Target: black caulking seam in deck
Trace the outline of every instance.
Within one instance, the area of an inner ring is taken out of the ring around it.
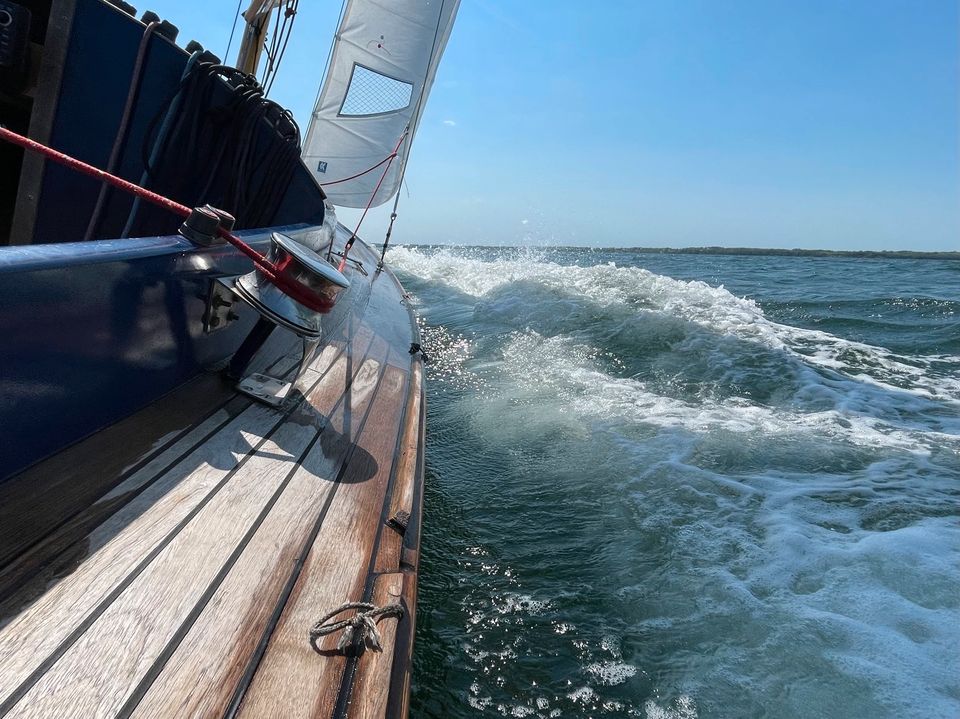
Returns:
[[[216,575],[193,608],[124,703],[115,719],[127,719],[136,709],[181,643],[211,600],[239,559],[301,466],[304,458],[308,456],[322,436],[323,431],[330,425],[326,424],[317,431],[304,450],[296,459],[294,464],[272,496]],[[351,376],[347,385],[331,411],[330,416],[334,414],[343,402],[352,387],[355,377]],[[371,398],[364,419],[365,420],[373,403]],[[323,507],[323,515],[329,504],[329,498]],[[331,497],[335,492],[335,483],[330,492]],[[379,383],[379,377],[374,390],[374,397]]]
[[[418,415],[419,424],[418,428],[417,457],[415,468],[415,481],[410,522],[402,537],[400,564],[400,572],[406,575],[412,573],[415,579],[417,573],[403,567],[403,548],[411,547],[419,548],[419,527],[422,513],[419,509],[419,498],[424,490],[423,475],[425,456],[423,441],[425,437],[426,417],[426,404],[425,389],[422,378],[421,389],[422,394]],[[398,626],[393,652],[394,663],[391,668],[385,713],[387,717],[398,717],[404,698],[402,694],[406,677],[406,667],[401,668],[398,672],[397,657],[407,657],[412,661],[413,630],[415,626],[415,615],[409,606],[404,605],[406,611],[411,612],[407,618],[410,623],[411,631],[400,632]],[[349,707],[349,700],[344,708],[345,712]],[[421,373],[424,368],[421,362]]]
[[[386,523],[399,464],[398,459],[410,402],[411,374],[409,370],[405,376],[404,385],[405,395],[401,412],[388,482],[385,491],[378,529],[372,546],[361,602],[371,602],[375,580],[374,569]],[[345,717],[353,687],[353,681],[359,660],[358,656],[348,656],[342,674],[333,715],[334,719]]]
[[[161,454],[190,433],[198,426],[223,409],[240,395],[236,393],[210,410],[200,419],[176,434],[170,439],[122,472],[113,484],[104,488],[103,494],[89,506],[81,508],[66,517],[34,541],[22,548],[0,566],[0,575],[21,558],[38,546],[88,509],[94,506],[99,499],[108,494]],[[125,500],[110,511],[113,514],[134,499],[148,487],[202,444],[211,436],[220,430],[235,417],[228,417],[214,429],[184,452],[179,455],[145,483]],[[266,373],[289,355],[281,355],[265,369]],[[151,404],[158,402],[177,390],[173,390]],[[295,365],[283,373],[284,377],[295,369]],[[78,443],[89,439],[89,435],[81,439]],[[238,415],[247,408],[245,406]]]
[[[139,488],[131,493],[126,499],[111,510],[110,515],[113,515],[136,497],[213,435],[221,430],[236,417],[227,418],[177,457]],[[95,503],[77,511],[53,527],[44,535],[23,549],[0,569],[0,575],[4,572],[21,558],[29,553],[87,510],[93,507]],[[146,459],[143,463],[139,463],[104,492],[96,501],[115,489],[143,466],[191,431],[199,424],[206,420],[223,407],[218,407],[196,424],[182,431],[170,444],[166,445],[157,452]],[[60,553],[66,550],[66,546]],[[75,542],[67,546],[72,546]]]
[[[52,453],[34,461],[18,470],[15,474],[5,477],[0,478],[0,485],[12,480],[33,469],[55,456],[76,446],[91,438],[94,435],[106,428],[104,427],[89,433],[76,440],[69,443],[61,447]],[[144,410],[168,397],[184,386],[179,385],[155,398],[139,409],[135,413]],[[284,354],[276,359],[270,366],[272,367],[288,355]],[[202,373],[196,375],[186,380],[185,384],[200,377]],[[224,402],[219,408],[223,406],[227,402]],[[122,417],[119,421],[124,421]]]
[[[265,626],[258,643],[251,655],[246,668],[237,685],[223,716],[233,718],[239,710],[240,706],[258,668],[303,568],[341,483],[353,455],[354,442],[345,454],[332,487],[296,560],[287,582],[279,596],[272,614]],[[373,395],[358,428],[357,437],[361,436],[385,370],[385,364],[382,364]],[[369,351],[376,339],[374,336],[366,349]],[[349,421],[345,415],[345,429],[349,428]]]
[[[181,530],[195,517],[247,462],[273,435],[283,424],[286,419],[304,400],[306,394],[313,390],[326,374],[326,370],[323,375],[314,382],[298,402],[283,413],[277,422],[266,434],[184,518],[147,555],[106,597],[97,604],[94,608],[75,628],[0,705],[0,717],[5,716],[79,639],[96,621],[104,612],[172,541]]]
[[[295,563],[287,582],[277,601],[274,611],[265,626],[259,642],[256,647],[223,715],[224,719],[234,719],[241,706],[245,695],[251,684],[285,608],[321,528],[353,457],[356,442],[352,442],[350,448],[345,454],[333,486],[326,499]],[[358,439],[362,435],[387,365],[383,363],[373,394],[356,433]]]
[[[398,463],[397,459],[402,440],[409,407],[409,394],[412,383],[411,379],[416,360],[412,358],[406,377],[406,390],[408,395],[403,406],[394,454],[394,459],[381,513],[379,528],[370,557],[362,601],[367,602],[371,600],[377,575],[373,571],[388,518],[388,514],[395,485]],[[333,715],[333,719],[343,719],[347,714],[352,694],[355,676],[360,657],[348,657],[341,679]],[[420,476],[424,453],[420,451],[420,438],[423,434],[425,421],[425,372],[424,363],[420,359],[421,379],[420,389],[421,399],[418,415],[418,432],[416,476]],[[421,334],[416,315],[407,298],[407,294],[399,281],[393,273],[388,271],[388,276],[393,280],[409,318],[412,338],[416,342],[421,342]],[[402,536],[400,561],[402,565],[402,548],[407,545],[408,534],[414,527],[408,526]],[[414,484],[413,506],[417,507],[417,498],[421,488]],[[419,520],[412,516],[413,521]]]
[[[260,512],[195,605],[170,639],[116,715],[117,719],[125,719],[131,715],[162,671],[169,659],[176,650],[227,576],[280,497],[299,468],[301,459],[314,447],[323,432],[322,428],[310,441],[304,451]]]
[[[60,555],[79,541],[83,541],[89,534],[92,528],[99,525],[104,520],[114,515],[128,505],[202,445],[232,422],[252,405],[252,401],[248,401],[246,405],[236,414],[226,418],[218,425],[170,462],[154,476],[124,497],[123,501],[112,507],[108,516],[93,521],[90,528],[86,528],[83,535],[59,550]],[[59,525],[53,530],[18,555],[5,567],[0,572],[0,576],[20,558],[24,556],[68,523],[86,510],[80,510]],[[15,587],[8,592],[0,588],[0,601],[5,601],[15,595]],[[343,353],[341,348],[318,380],[319,381],[325,377],[327,372]],[[211,415],[239,397],[239,394],[235,394],[211,413]],[[192,430],[205,419],[182,431],[180,436]],[[268,366],[273,367],[288,355],[284,355]],[[283,372],[283,377],[295,370],[296,365]],[[126,480],[120,480],[110,491]],[[29,581],[23,577],[20,581]],[[0,712],[4,705],[0,704]],[[35,572],[27,576],[33,576]]]
[[[370,603],[377,575],[373,572],[387,520],[398,469],[398,451],[401,445],[409,407],[409,394],[412,383],[411,378],[415,360],[412,359],[405,378],[405,387],[407,394],[403,405],[388,485],[385,492],[379,527],[370,556],[362,601]],[[343,719],[347,714],[352,694],[354,680],[360,657],[348,657],[342,674],[336,702],[332,715],[333,719]],[[388,271],[388,275],[393,281],[409,317],[412,340],[419,342],[421,334],[415,313],[400,282],[393,273]],[[418,457],[415,471],[419,471],[423,458],[419,441],[424,429],[425,412],[423,364],[421,360],[421,380],[420,391],[422,396],[419,411],[418,443],[417,447]],[[415,508],[420,487],[415,486],[413,499]],[[403,536],[401,547],[406,546],[407,534],[412,527],[408,527]]]

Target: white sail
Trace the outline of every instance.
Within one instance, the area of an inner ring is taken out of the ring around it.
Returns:
[[[386,163],[351,180],[328,184],[361,173],[387,158],[401,140],[398,157],[393,161],[373,201],[373,207],[386,202],[398,191],[402,173],[417,126],[459,6],[458,0],[348,0],[335,41],[326,78],[311,119],[303,149],[303,159],[334,204],[346,207],[365,207],[382,176]]]

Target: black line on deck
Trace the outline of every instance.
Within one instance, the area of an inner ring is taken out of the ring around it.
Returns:
[[[404,380],[404,398],[393,455],[390,473],[385,491],[377,533],[374,539],[368,564],[363,593],[361,602],[370,602],[376,579],[374,569],[384,530],[387,526],[388,514],[399,464],[398,460],[399,450],[403,439],[405,424],[409,408],[412,370],[407,370]],[[348,656],[343,670],[333,715],[334,719],[345,718],[353,688],[353,682],[360,656]]]
[[[94,506],[105,496],[114,490],[140,470],[190,433],[198,426],[223,409],[230,403],[242,395],[235,391],[232,395],[207,412],[198,420],[178,432],[171,439],[149,453],[121,473],[112,484],[105,488],[100,496],[89,505],[81,508],[64,518],[31,543],[20,549],[0,566],[0,576],[21,558],[39,546],[84,512]],[[111,510],[110,515],[114,514],[131,501],[166,472],[185,458],[210,437],[248,408],[244,407],[235,415],[227,418],[219,425],[196,444],[178,456],[144,484],[124,502]],[[187,384],[185,383],[158,398],[137,412],[142,411],[168,397]],[[264,371],[268,372],[289,355],[284,354],[269,365]],[[60,450],[64,451],[93,436],[89,435],[76,443]],[[285,376],[295,369],[296,365],[286,370],[281,376]],[[37,462],[34,466],[55,456],[60,452]],[[5,594],[0,590],[0,598]],[[28,467],[17,476],[31,468]],[[247,406],[253,403],[251,399]]]
[[[394,458],[381,512],[379,530],[375,538],[368,566],[362,601],[371,602],[377,576],[374,571],[376,560],[389,517],[387,516],[392,499],[398,468],[398,457],[407,419],[414,367],[417,360],[412,357],[405,379],[406,398],[403,405],[394,452]],[[333,713],[333,719],[343,719],[347,714],[353,689],[353,685],[360,657],[348,657],[341,678],[341,683]],[[412,339],[420,342],[420,331],[416,315],[400,282],[393,272],[388,270],[387,274],[392,280],[400,296],[408,315]],[[420,388],[421,397],[418,420],[417,464],[414,471],[419,473],[422,467],[423,457],[419,441],[424,429],[425,419],[425,368],[421,359],[420,364],[421,373]],[[408,525],[401,538],[401,549],[398,563],[402,565],[402,549],[407,546],[407,539],[412,527]],[[417,507],[417,496],[422,490],[415,481],[413,499],[413,508]],[[418,512],[411,512],[411,521],[418,521],[419,517],[413,517]],[[392,698],[388,692],[388,705]],[[396,660],[396,644],[393,651]],[[391,677],[396,673],[391,669]]]
[[[173,540],[180,531],[195,517],[247,462],[251,457],[255,455],[282,425],[286,419],[304,400],[306,395],[316,387],[333,365],[332,362],[325,372],[310,387],[300,400],[282,413],[279,419],[266,434],[225,476],[147,555],[107,596],[96,605],[93,609],[58,646],[58,647],[37,666],[0,705],[0,716],[6,715],[80,638],[96,621],[103,613],[132,583]]]
[[[328,422],[317,431],[259,514],[190,612],[133,691],[128,697],[116,716],[119,719],[127,719],[136,709],[166,665],[226,578],[299,469],[303,459],[309,455],[329,425]],[[331,418],[351,391],[356,376],[348,373],[346,386],[330,412]],[[336,483],[331,488],[330,496],[335,493]],[[379,381],[379,377],[372,396],[375,397]],[[326,500],[324,510],[330,501]],[[345,409],[345,419],[348,413]],[[339,353],[334,361],[340,357]],[[362,366],[362,360],[358,363]],[[373,403],[371,398],[369,405]]]
[[[224,719],[234,719],[241,706],[244,698],[264,656],[292,592],[300,576],[325,519],[352,459],[357,442],[351,442],[350,448],[345,455],[334,483],[294,565],[292,572],[276,604],[274,611],[266,625],[259,641],[237,686],[224,714]],[[382,380],[386,372],[387,362],[382,362],[377,382],[356,434],[357,438],[361,436],[371,412]]]

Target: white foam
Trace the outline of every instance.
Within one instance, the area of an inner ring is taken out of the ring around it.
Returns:
[[[637,668],[632,665],[621,662],[608,661],[606,662],[598,662],[590,664],[586,667],[587,672],[590,674],[600,683],[607,686],[613,686],[622,684],[637,674]]]
[[[947,356],[902,358],[883,348],[839,338],[822,331],[787,326],[768,320],[754,300],[735,296],[721,286],[716,288],[700,281],[680,281],[636,267],[617,267],[614,263],[584,267],[553,263],[531,254],[490,261],[452,250],[428,251],[400,246],[393,251],[392,264],[402,273],[409,273],[427,281],[441,284],[478,299],[491,297],[498,290],[520,288],[516,293],[507,292],[496,298],[498,313],[515,313],[519,325],[523,326],[525,316],[535,316],[544,309],[553,314],[561,313],[563,300],[589,300],[595,308],[620,307],[639,313],[647,312],[688,322],[708,330],[714,336],[728,335],[784,352],[809,367],[845,372],[848,378],[895,393],[949,402],[954,407],[960,406],[960,378],[947,376],[932,371],[938,363],[960,361],[959,357]],[[854,397],[851,401],[859,406],[864,401]]]
[[[839,399],[831,408],[819,411],[798,411],[785,406],[776,408],[746,403],[738,398],[715,400],[705,398],[696,403],[653,391],[643,381],[609,375],[595,366],[591,349],[562,336],[545,338],[534,331],[515,332],[502,350],[507,370],[521,386],[544,397],[556,396],[580,414],[600,419],[628,419],[637,423],[665,428],[684,428],[700,434],[720,430],[735,433],[753,432],[775,437],[816,434],[862,446],[910,449],[945,443],[960,446],[960,418],[943,421],[945,431],[933,432],[914,421],[886,420],[871,415],[854,413],[838,407]],[[874,397],[866,403],[875,409],[881,400]],[[907,408],[899,406],[894,414],[906,412]]]
[[[549,602],[535,599],[531,596],[522,594],[512,593],[507,593],[495,601],[495,607],[498,612],[503,613],[524,613],[534,615],[543,613],[549,606]]]
[[[511,708],[510,712],[510,716],[517,717],[526,717],[535,714],[535,710],[530,707],[522,705],[516,705]]]
[[[597,695],[593,688],[586,685],[575,690],[567,695],[570,700],[575,703],[585,704],[589,704],[597,700]]]
[[[644,706],[645,715],[646,719],[697,719],[698,713],[694,701],[689,697],[684,695],[680,697],[674,702],[673,706],[662,707],[652,700],[648,700]]]
[[[689,719],[724,708],[723,699],[776,696],[785,713],[956,716],[959,694],[956,647],[960,645],[960,529],[953,522],[960,476],[960,378],[946,375],[939,363],[960,365],[960,357],[914,357],[769,320],[754,302],[701,282],[681,282],[636,268],[563,266],[531,256],[490,261],[453,252],[397,248],[392,261],[399,269],[471,299],[478,325],[496,328],[489,335],[472,338],[453,353],[457,374],[476,374],[485,391],[464,400],[470,406],[456,417],[492,447],[520,448],[563,435],[552,475],[512,477],[503,481],[556,482],[579,450],[594,468],[601,441],[615,470],[597,467],[596,479],[616,484],[603,497],[636,512],[630,530],[655,539],[669,566],[653,574],[656,585],[606,587],[628,609],[634,595],[647,614],[633,618],[633,636],[681,636],[702,651],[685,654],[682,681],[663,687],[642,708],[648,719]],[[553,711],[619,711],[614,705],[648,669],[614,638],[587,635],[588,622],[564,622],[541,620],[551,635],[568,643],[593,686],[572,686]],[[533,619],[563,605],[514,591],[501,591],[470,616],[477,628]],[[632,377],[602,338],[658,342],[664,361],[685,363],[680,369],[656,366]],[[511,660],[512,645],[482,648],[469,650],[482,668]],[[754,383],[771,387],[760,399],[738,388]],[[693,375],[700,380],[695,392],[678,384]],[[509,575],[494,567],[482,577]]]

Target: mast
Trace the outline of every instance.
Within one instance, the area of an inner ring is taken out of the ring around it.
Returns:
[[[255,75],[262,54],[271,12],[280,5],[278,0],[253,0],[247,10],[242,13],[245,24],[237,57],[236,66],[240,71],[251,75]]]

